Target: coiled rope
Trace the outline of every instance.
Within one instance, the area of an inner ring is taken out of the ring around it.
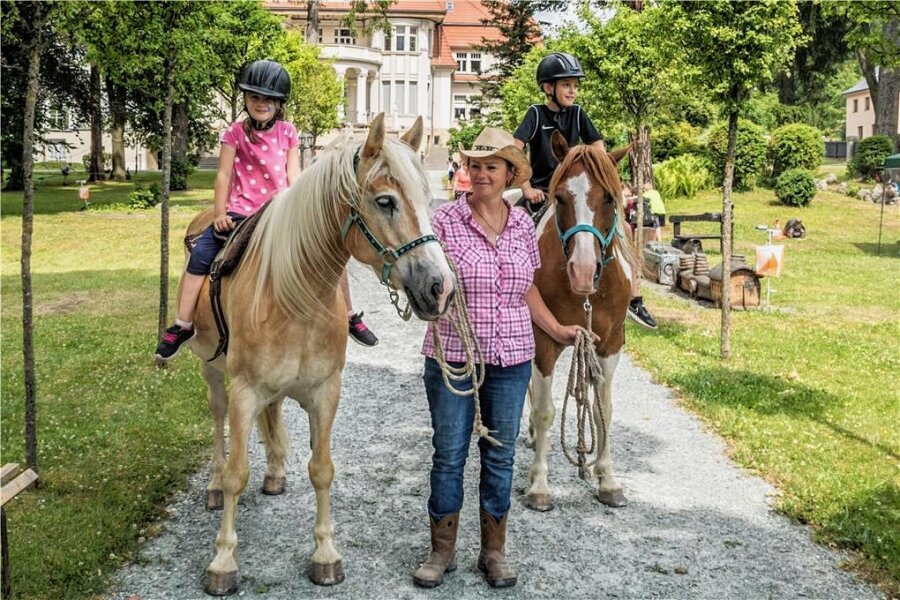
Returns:
[[[579,476],[583,479],[588,479],[588,469],[596,463],[606,439],[608,428],[607,420],[603,413],[600,395],[604,378],[591,333],[592,317],[592,308],[589,298],[585,297],[584,306],[586,321],[586,330],[581,330],[577,333],[568,378],[566,393],[563,403],[560,427],[560,442],[565,456],[570,463],[579,468]],[[570,396],[574,398],[576,406],[577,439],[574,458],[566,440],[566,418]],[[602,437],[598,445],[592,404],[597,406],[601,422]],[[586,442],[587,436],[585,429],[586,424],[590,429],[591,435],[590,447]],[[596,451],[597,455],[592,461],[587,462],[587,457]]]
[[[452,394],[463,397],[471,396],[475,407],[474,430],[478,435],[497,447],[503,444],[491,436],[490,430],[482,423],[479,390],[484,380],[483,355],[470,320],[462,284],[455,265],[448,255],[447,260],[453,274],[456,291],[450,308],[445,317],[459,337],[465,357],[464,364],[460,367],[453,367],[444,359],[442,343],[439,330],[439,321],[431,321],[430,326],[433,334],[435,359],[440,366],[445,386]],[[452,383],[466,380],[471,381],[471,388],[466,390],[457,390]]]

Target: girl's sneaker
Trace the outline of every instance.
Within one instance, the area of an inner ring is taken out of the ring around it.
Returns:
[[[364,312],[357,312],[349,317],[349,334],[352,339],[363,346],[372,347],[378,344],[378,338],[372,333],[362,320]]]
[[[156,349],[156,358],[163,360],[168,360],[177,355],[183,344],[193,338],[195,334],[195,330],[192,326],[190,329],[185,329],[176,324],[167,329]]]

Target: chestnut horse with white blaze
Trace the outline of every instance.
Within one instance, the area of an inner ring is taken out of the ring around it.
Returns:
[[[616,165],[627,152],[627,148],[608,154],[595,146],[579,145],[569,148],[562,135],[555,131],[550,141],[554,154],[560,162],[550,183],[547,209],[538,226],[537,234],[542,267],[535,272],[534,281],[546,304],[561,324],[587,326],[586,299],[590,304],[590,328],[600,339],[595,345],[603,376],[600,403],[593,406],[595,440],[603,441],[592,469],[599,482],[597,495],[600,501],[611,506],[625,506],[626,499],[614,475],[607,427],[612,417],[612,381],[624,340],[624,325],[630,296],[631,280],[637,272],[637,257],[623,230],[625,225],[621,185]],[[536,354],[532,379],[530,431],[534,442],[535,456],[530,471],[531,484],[526,497],[527,507],[541,511],[551,510],[553,506],[548,480],[548,431],[553,422],[555,410],[552,394],[553,371],[563,347],[535,326]]]
[[[266,447],[267,467],[263,493],[275,494],[283,492],[289,439],[280,414],[284,397],[294,398],[308,412],[311,455],[307,470],[316,494],[315,545],[308,577],[321,586],[339,583],[344,578],[341,554],[336,550],[330,511],[330,493],[334,472],[329,441],[339,400],[347,339],[347,307],[337,285],[350,256],[372,267],[383,283],[393,290],[404,290],[411,308],[421,320],[436,320],[446,309],[454,290],[452,273],[441,248],[434,237],[429,218],[431,192],[416,152],[422,137],[422,118],[399,140],[386,137],[383,113],[372,122],[365,143],[344,138],[303,172],[292,186],[275,197],[260,218],[242,262],[231,276],[222,281],[221,301],[231,334],[227,354],[203,364],[203,375],[208,385],[208,402],[215,421],[215,443],[207,507],[224,509],[216,543],[216,556],[207,569],[205,590],[213,596],[237,592],[239,580],[236,526],[237,501],[248,480],[248,439],[255,420]],[[219,339],[207,292],[202,294],[195,318],[197,334],[189,346],[204,361],[214,355]],[[191,222],[189,233],[202,231],[213,219],[209,210]],[[231,450],[226,462],[224,432],[226,412],[229,420]],[[231,377],[231,393],[226,397],[224,375]]]

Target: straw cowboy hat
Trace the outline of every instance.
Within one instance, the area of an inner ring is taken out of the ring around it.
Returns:
[[[460,142],[458,150],[463,159],[494,157],[505,159],[513,168],[513,178],[510,185],[514,187],[530,179],[532,171],[524,152],[516,146],[512,135],[506,131],[486,126],[474,141],[471,151],[467,151]]]

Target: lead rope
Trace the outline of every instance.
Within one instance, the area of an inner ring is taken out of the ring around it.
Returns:
[[[433,334],[435,359],[440,366],[445,386],[452,394],[463,397],[472,395],[475,411],[473,429],[478,435],[498,448],[502,443],[491,436],[490,430],[482,423],[479,390],[484,380],[484,367],[478,368],[479,364],[483,365],[483,356],[471,323],[457,270],[452,260],[447,256],[447,260],[453,274],[456,291],[448,316],[448,321],[460,339],[465,358],[463,367],[454,367],[448,364],[444,358],[438,322],[433,320],[429,325]],[[470,380],[472,384],[471,390],[458,390],[450,382]]]
[[[592,308],[589,298],[585,296],[584,307],[587,329],[577,332],[569,374],[566,393],[563,404],[560,426],[560,441],[564,454],[570,463],[578,468],[580,478],[584,480],[588,479],[588,469],[596,463],[597,458],[587,463],[587,456],[594,453],[596,449],[599,456],[607,435],[607,425],[600,397],[600,389],[604,381],[603,375],[590,332],[592,323]],[[578,425],[577,440],[575,451],[577,457],[573,457],[567,444],[565,429],[569,397],[574,398],[576,403],[576,420]],[[599,409],[603,435],[601,444],[597,444],[595,424],[592,408],[591,388],[593,388],[593,402]],[[590,427],[591,443],[587,447],[585,427],[586,423]]]

